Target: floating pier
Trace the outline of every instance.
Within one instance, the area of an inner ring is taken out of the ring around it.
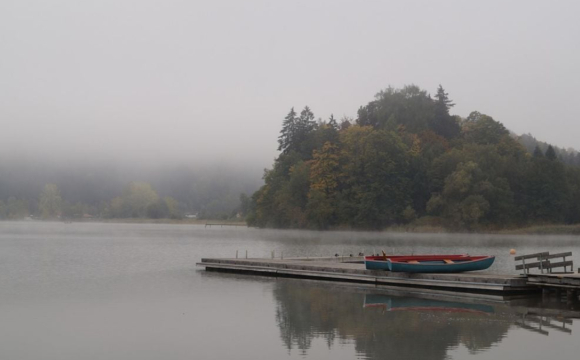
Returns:
[[[209,271],[224,271],[272,276],[305,278],[374,284],[378,286],[392,286],[472,292],[504,294],[513,294],[533,291],[539,288],[529,283],[526,275],[504,275],[485,272],[479,272],[446,274],[398,273],[379,270],[366,270],[362,257],[339,257],[337,258],[297,258],[275,259],[215,259],[208,258],[202,259],[198,266],[202,266]]]

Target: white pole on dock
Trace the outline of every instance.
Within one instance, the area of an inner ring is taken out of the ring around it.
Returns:
[[[236,260],[238,257],[238,250],[236,250]]]
[[[246,249],[245,253],[245,257],[247,260],[248,256],[248,252]]]

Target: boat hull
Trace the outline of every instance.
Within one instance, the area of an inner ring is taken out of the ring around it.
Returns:
[[[469,256],[464,254],[462,255],[399,255],[391,256],[387,255],[381,256],[365,256],[365,266],[367,270],[386,270],[390,271],[389,265],[387,259],[396,260],[409,260],[428,261],[445,260],[443,259],[455,260],[459,260]]]
[[[464,261],[457,261],[449,264],[440,262],[428,262],[411,263],[387,259],[387,266],[389,271],[395,272],[418,273],[454,273],[472,271],[484,270],[488,268],[493,264],[495,258],[493,255],[488,257],[483,257],[476,259]]]

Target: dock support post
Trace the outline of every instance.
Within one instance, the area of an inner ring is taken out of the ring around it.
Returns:
[[[248,256],[248,252],[246,249],[245,253],[245,257],[247,260]]]
[[[238,259],[238,250],[236,250],[236,259]]]
[[[549,295],[550,291],[551,290],[547,287],[542,287],[542,294],[545,295]]]

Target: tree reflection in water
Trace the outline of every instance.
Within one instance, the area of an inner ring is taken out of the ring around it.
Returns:
[[[324,338],[331,349],[336,338],[353,342],[357,352],[362,356],[372,359],[388,357],[392,359],[445,359],[449,350],[463,345],[472,353],[486,350],[500,342],[513,325],[521,328],[522,309],[527,309],[531,302],[524,299],[523,307],[511,306],[502,303],[482,304],[470,299],[456,300],[452,298],[430,295],[410,296],[405,293],[353,286],[338,285],[333,283],[301,280],[286,280],[277,282],[273,292],[276,302],[276,321],[281,333],[281,338],[288,350],[298,349],[306,356],[314,338]]]

